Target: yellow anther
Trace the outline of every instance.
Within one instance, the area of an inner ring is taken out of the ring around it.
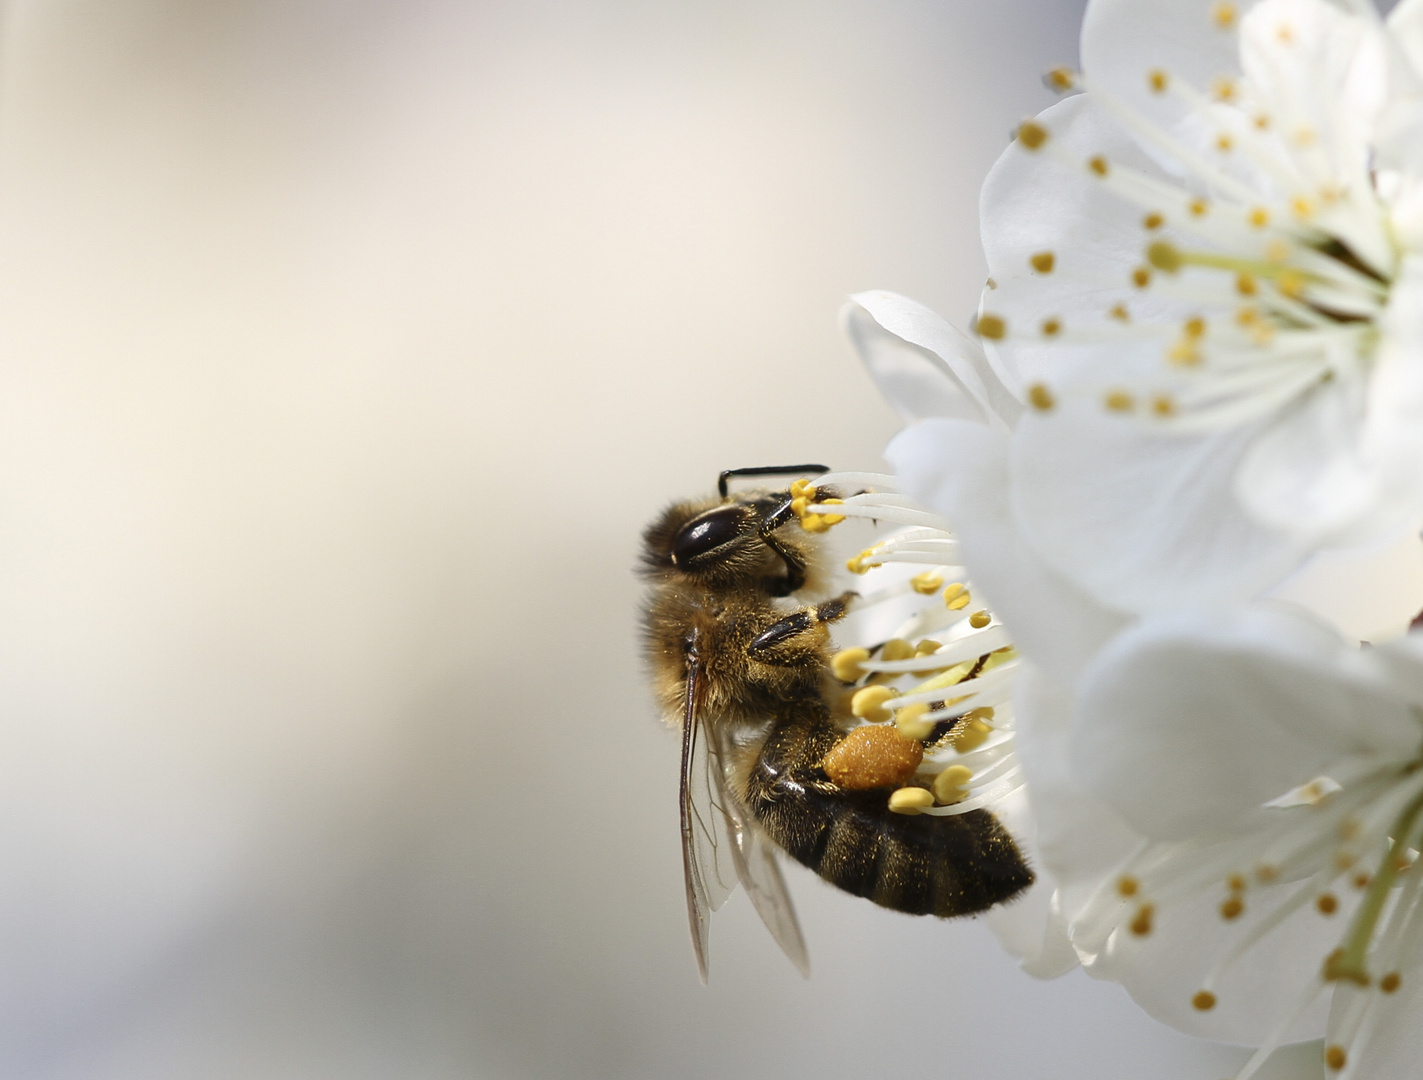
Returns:
[[[1129,929],[1132,934],[1138,936],[1147,936],[1152,932],[1154,916],[1154,904],[1144,903],[1139,907],[1135,916],[1129,925]]]
[[[1104,402],[1106,409],[1117,412],[1130,412],[1135,406],[1135,398],[1129,393],[1122,390],[1115,390],[1107,393]]]
[[[950,610],[963,610],[971,601],[971,593],[965,590],[951,595],[954,586],[950,585],[945,591],[945,599],[946,607]],[[962,590],[962,586],[958,587]]]
[[[884,707],[884,702],[899,695],[894,688],[883,685],[865,686],[855,693],[851,702],[851,713],[856,717],[875,723],[885,722],[891,719],[891,712]]]
[[[925,714],[930,710],[927,704],[919,703],[902,708],[895,713],[894,722],[901,735],[913,740],[922,740],[929,736],[935,725],[935,721],[924,719]]]
[[[1131,278],[1133,284],[1138,288],[1144,288],[1148,286],[1151,280],[1151,271],[1145,267],[1137,267],[1132,271]]]
[[[1216,996],[1212,992],[1205,990],[1201,990],[1194,995],[1192,999],[1192,1006],[1199,1011],[1208,1011],[1213,1009],[1217,1002]]]
[[[1227,133],[1220,133],[1215,140],[1215,146],[1217,150],[1222,153],[1229,153],[1233,148],[1233,140]]]
[[[1366,872],[1360,872],[1353,877],[1351,883],[1355,889],[1362,890],[1367,888],[1371,882],[1371,875]]]
[[[1255,116],[1253,122],[1257,130],[1266,130],[1270,127],[1271,119],[1268,114],[1262,113]]]
[[[1167,88],[1168,82],[1168,78],[1166,73],[1160,69],[1153,69],[1148,75],[1148,84],[1151,90],[1156,93],[1161,93]]]
[[[1237,19],[1237,10],[1236,5],[1228,0],[1217,0],[1211,5],[1210,15],[1215,25],[1221,29],[1228,29],[1233,27]]]
[[[910,586],[917,593],[924,595],[931,595],[937,592],[943,584],[943,576],[935,571],[927,571],[914,576],[910,580]]]
[[[1296,196],[1291,202],[1291,209],[1295,216],[1303,220],[1311,218],[1314,215],[1315,209],[1312,202],[1308,199],[1302,196]]]
[[[1319,191],[1319,197],[1324,203],[1332,205],[1342,197],[1343,192],[1339,187],[1329,184],[1321,187]]]
[[[896,638],[885,642],[880,648],[880,656],[883,661],[893,662],[908,659],[914,655],[914,649],[910,642],[904,639]]]
[[[1208,201],[1203,199],[1198,198],[1192,200],[1188,205],[1188,209],[1191,214],[1198,217],[1203,216],[1209,211],[1210,205]]]
[[[1040,411],[1049,411],[1055,406],[1055,399],[1047,386],[1041,383],[1035,383],[1029,387],[1028,395],[1029,403],[1036,409]]]
[[[1325,1064],[1334,1071],[1342,1070],[1347,1062],[1347,1055],[1345,1049],[1337,1044],[1331,1044],[1325,1048],[1324,1055]]]
[[[1259,310],[1251,306],[1244,306],[1237,311],[1236,318],[1237,324],[1244,328],[1248,328],[1254,325],[1259,321],[1260,317]]]
[[[1251,333],[1251,339],[1256,345],[1263,346],[1269,345],[1275,336],[1275,329],[1272,325],[1262,322],[1253,329]]]
[[[1152,399],[1151,408],[1156,415],[1164,418],[1174,415],[1176,411],[1176,406],[1174,400],[1170,397],[1166,395],[1158,395]]]
[[[791,512],[798,518],[804,518],[810,501],[808,497],[803,495],[792,498],[790,506]]]
[[[989,612],[985,610],[980,610],[971,614],[969,618],[970,626],[976,629],[980,629],[989,625],[992,618]]]
[[[1041,325],[1041,329],[1044,336],[1049,337],[1054,337],[1061,331],[1061,321],[1057,318],[1053,317],[1045,320]]]
[[[1147,247],[1146,254],[1148,262],[1154,267],[1164,272],[1173,273],[1179,271],[1184,261],[1179,249],[1167,241],[1155,241]]]
[[[1304,280],[1298,273],[1286,272],[1279,277],[1277,287],[1282,294],[1291,299],[1298,300],[1303,296],[1304,288]]]
[[[878,551],[882,545],[877,544],[863,550],[858,555],[847,560],[846,566],[849,571],[856,574],[863,575],[879,563],[875,562]]]
[[[822,533],[828,530],[833,523],[825,517],[817,514],[807,513],[800,518],[800,523],[805,532],[816,534]]]
[[[1254,872],[1257,880],[1264,884],[1272,883],[1278,876],[1278,868],[1271,864],[1263,863],[1257,866]]]
[[[1108,313],[1109,317],[1124,322],[1130,321],[1130,315],[1125,305],[1118,303],[1111,308]]]
[[[1047,72],[1044,78],[1044,84],[1054,91],[1061,93],[1072,90],[1076,85],[1076,74],[1071,69],[1064,67],[1056,67]]]
[[[1325,892],[1316,898],[1316,906],[1320,913],[1326,915],[1332,915],[1337,911],[1338,905],[1337,899],[1330,893]]]
[[[916,787],[904,787],[896,790],[889,796],[888,807],[892,812],[909,815],[917,815],[934,804],[934,795],[924,788]]]
[[[937,801],[943,805],[951,805],[962,801],[970,793],[970,782],[973,774],[970,768],[956,764],[946,767],[935,779],[933,785],[933,793]]]
[[[1253,207],[1247,215],[1247,221],[1252,227],[1259,228],[1265,227],[1269,221],[1269,215],[1267,210],[1263,207]]]
[[[981,337],[993,340],[1002,339],[1006,333],[1006,322],[1000,317],[992,314],[984,313],[978,317],[976,325],[977,332]]]
[[[926,638],[917,643],[915,647],[915,656],[933,655],[942,648],[942,644],[935,640]]]
[[[1164,223],[1164,218],[1162,214],[1155,212],[1151,212],[1144,216],[1142,223],[1143,227],[1148,230],[1155,230],[1161,227]]]
[[[838,514],[820,514],[827,527],[841,523],[845,520],[845,516]],[[820,509],[828,506],[844,504],[844,500],[837,498],[828,498],[817,503],[815,508]]]
[[[1104,177],[1109,173],[1109,166],[1106,158],[1100,155],[1096,155],[1088,160],[1088,168],[1095,174],[1099,176]]]
[[[1284,240],[1275,239],[1266,244],[1265,255],[1266,261],[1274,265],[1282,265],[1289,261],[1290,255],[1290,247]]]
[[[1139,883],[1135,877],[1125,875],[1118,879],[1117,886],[1117,890],[1120,896],[1125,897],[1131,897],[1137,894],[1139,890]]]
[[[1302,126],[1295,129],[1291,136],[1296,146],[1305,147],[1312,145],[1317,140],[1317,133],[1313,128],[1306,126]]]
[[[994,706],[981,706],[975,708],[966,714],[969,720],[987,722],[992,721],[996,715]],[[1012,646],[995,651],[996,654],[1007,654],[1013,652]]]
[[[1193,339],[1198,339],[1204,336],[1207,326],[1206,320],[1201,317],[1197,316],[1189,319],[1183,324],[1183,332],[1186,337]]]
[[[1336,852],[1333,861],[1336,868],[1341,872],[1350,869],[1357,861],[1357,856],[1350,852],[1341,850]]]
[[[793,500],[802,497],[807,501],[815,499],[817,492],[811,481],[807,479],[801,478],[791,482],[789,493]]]
[[[1291,26],[1286,23],[1281,23],[1277,29],[1277,37],[1282,43],[1289,44],[1294,41],[1294,32]]]
[[[963,583],[955,582],[949,584],[944,590],[944,597],[946,604],[951,602],[965,592],[965,587]]]
[[[968,713],[968,718],[955,729],[951,736],[951,740],[958,753],[967,753],[977,748],[987,741],[993,730],[985,720],[974,715],[978,710]]]
[[[1031,256],[1029,261],[1033,268],[1040,273],[1046,274],[1051,273],[1055,265],[1055,257],[1054,253],[1050,251],[1036,253]]]
[[[1244,902],[1237,896],[1232,896],[1221,903],[1219,910],[1221,918],[1227,921],[1231,921],[1239,917],[1244,912]]]
[[[1201,360],[1200,352],[1191,340],[1184,338],[1177,342],[1168,350],[1167,357],[1172,364],[1179,366],[1197,366]]]
[[[1035,150],[1039,148],[1047,141],[1049,134],[1047,129],[1035,121],[1030,120],[1021,124],[1018,130],[1018,139],[1027,150]]]
[[[1235,99],[1237,91],[1235,80],[1229,76],[1219,75],[1212,80],[1211,87],[1212,92],[1216,99],[1222,102],[1230,102]]]
[[[839,651],[831,659],[831,670],[837,680],[847,683],[856,681],[864,672],[862,665],[870,656],[869,650],[861,647],[851,647]]]
[[[1401,983],[1401,977],[1400,973],[1395,971],[1386,974],[1379,980],[1379,987],[1380,991],[1386,994],[1391,994],[1397,991]]]
[[[1257,284],[1254,278],[1247,274],[1242,274],[1237,275],[1236,282],[1236,289],[1239,294],[1246,296],[1252,296],[1256,294],[1258,290]]]
[[[1232,874],[1226,880],[1226,884],[1228,889],[1234,892],[1241,892],[1245,890],[1246,886],[1246,880],[1243,875],[1237,874]]]
[[[1363,829],[1363,823],[1356,817],[1351,816],[1345,818],[1338,827],[1338,835],[1341,840],[1347,842],[1358,838]]]

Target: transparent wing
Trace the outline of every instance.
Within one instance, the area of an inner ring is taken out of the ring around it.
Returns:
[[[680,788],[680,817],[685,881],[689,920],[701,982],[707,981],[709,923],[710,913],[722,906],[738,882],[738,872],[727,817],[722,749],[703,727],[700,718],[701,670],[699,662],[692,658],[687,672]]]
[[[727,785],[725,769],[716,769],[712,778],[719,806],[724,807],[724,819],[735,871],[763,922],[787,956],[804,977],[809,975],[809,957],[793,905],[777,863],[773,845],[762,835],[749,814]],[[711,756],[730,762],[731,747],[724,744],[718,746]]]

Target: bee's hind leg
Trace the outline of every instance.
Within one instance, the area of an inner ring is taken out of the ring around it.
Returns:
[[[773,623],[754,638],[747,647],[747,656],[762,663],[789,666],[798,666],[823,662],[827,634],[825,626],[844,617],[852,600],[858,595],[852,591],[848,591],[833,599],[803,608]]]

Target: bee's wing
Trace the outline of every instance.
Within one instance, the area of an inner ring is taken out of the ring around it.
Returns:
[[[700,665],[695,659],[690,662],[687,673],[680,788],[680,816],[685,882],[689,920],[701,982],[707,981],[709,913],[721,907],[737,883],[739,874],[733,844],[727,837],[731,833],[721,747],[701,724],[699,707],[703,680]]]
[[[715,775],[720,803],[725,809],[725,820],[736,872],[765,925],[787,956],[803,976],[809,977],[809,957],[793,904],[778,866],[773,847],[756,826],[749,813],[727,786],[724,771],[718,770]],[[718,756],[728,756],[730,747],[722,746]]]

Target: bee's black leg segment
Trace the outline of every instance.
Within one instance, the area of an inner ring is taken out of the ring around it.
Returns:
[[[785,593],[789,594],[798,590],[806,583],[806,562],[799,552],[778,540],[774,534],[776,530],[794,518],[791,500],[787,499],[781,506],[765,517],[759,528],[759,536],[782,560],[786,567]]]
[[[747,647],[747,656],[763,663],[791,666],[819,663],[822,656],[824,624],[843,618],[855,593],[848,592],[838,597],[815,606],[801,609],[772,624],[753,639]]]

